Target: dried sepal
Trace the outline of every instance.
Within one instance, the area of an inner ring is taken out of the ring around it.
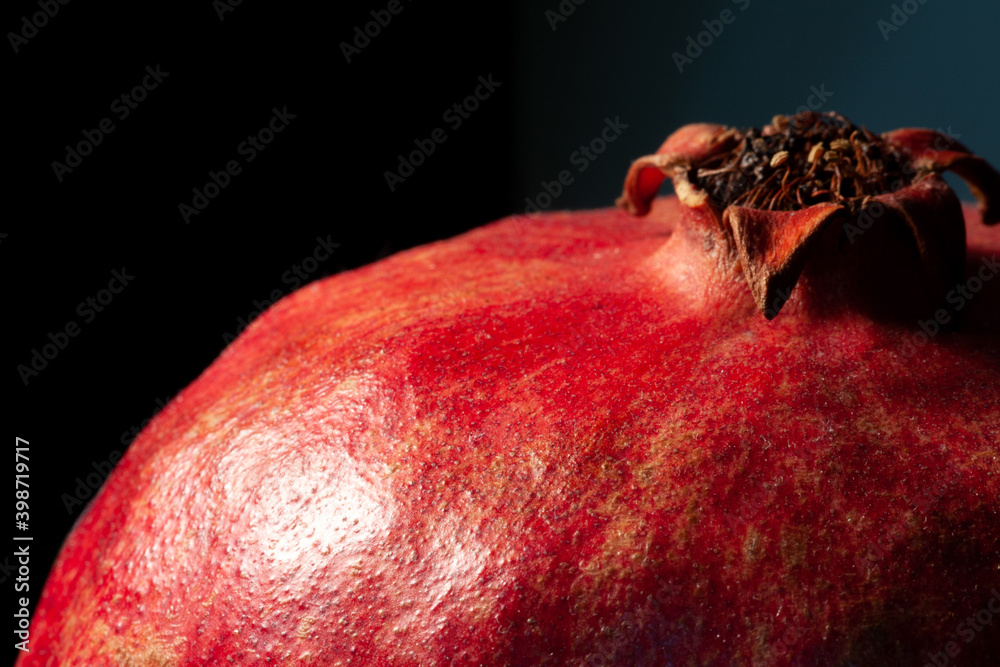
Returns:
[[[948,184],[938,175],[932,174],[896,192],[872,197],[871,201],[881,203],[893,214],[905,223],[915,239],[925,277],[936,297],[942,298],[949,289],[961,282],[965,268],[966,233],[959,200]]]
[[[634,215],[646,215],[664,180],[669,177],[673,178],[676,172],[686,170],[692,164],[705,159],[716,153],[731,148],[732,131],[721,125],[703,123],[686,125],[673,133],[653,155],[645,156],[633,162],[627,174],[623,193],[615,203]]]
[[[903,128],[882,134],[884,140],[906,152],[912,159],[916,167],[938,172],[951,170],[964,180],[977,200],[984,224],[991,225],[1000,222],[1000,174],[980,156],[973,154],[965,147],[950,136],[934,130],[919,128]]]
[[[630,169],[619,205],[637,216],[647,213],[664,179],[672,177],[679,200],[687,207],[711,211],[740,262],[756,303],[768,319],[775,317],[792,291],[824,228],[834,220],[843,225],[864,214],[874,202],[883,206],[890,218],[899,219],[912,233],[930,289],[941,295],[962,278],[965,265],[965,228],[959,200],[937,173],[950,169],[967,181],[979,204],[985,224],[1000,223],[1000,173],[950,137],[932,130],[901,129],[878,136],[833,112],[805,112],[794,117],[775,116],[771,125],[742,131],[717,125],[689,124],[671,135],[655,154],[636,161]]]
[[[809,254],[824,228],[831,220],[844,218],[846,213],[844,207],[834,204],[819,204],[800,211],[771,211],[739,206],[730,206],[723,212],[723,222],[731,231],[742,268],[756,303],[767,319],[773,319],[788,299],[804,267]]]

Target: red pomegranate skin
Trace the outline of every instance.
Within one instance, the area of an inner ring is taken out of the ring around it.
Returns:
[[[780,317],[769,323],[755,306],[746,284],[684,226],[692,211],[665,196],[644,219],[610,209],[510,219],[310,285],[270,308],[142,432],[69,536],[43,591],[20,667],[130,665],[923,665],[935,654],[961,665],[1000,664],[999,615],[977,632],[968,623],[1000,587],[1000,278],[988,281],[964,304],[961,329],[921,338],[918,320],[880,318],[852,303],[808,267]],[[973,207],[965,206],[969,277],[1000,253],[1000,228],[985,228]],[[863,286],[887,304],[896,300],[888,282]],[[904,247],[886,277],[910,275]]]

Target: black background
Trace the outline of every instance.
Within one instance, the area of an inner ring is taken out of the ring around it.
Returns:
[[[341,48],[389,2],[320,4],[244,1],[219,16],[219,3],[87,3],[71,0],[16,52],[5,38],[8,170],[0,252],[4,296],[4,433],[11,448],[17,435],[30,441],[31,607],[36,604],[45,574],[82,507],[66,510],[65,501],[149,417],[212,362],[238,328],[274,290],[290,291],[282,276],[315,250],[319,237],[341,245],[308,277],[313,280],[360,266],[400,250],[453,235],[517,211],[570,164],[572,151],[599,135],[606,119],[618,116],[629,128],[562,193],[551,208],[611,205],[631,158],[653,151],[672,129],[692,120],[756,126],[807,103],[814,86],[834,92],[823,108],[839,110],[879,131],[909,124],[948,129],[995,163],[1000,161],[1000,136],[992,129],[1000,94],[992,83],[1000,72],[993,39],[1000,13],[991,3],[928,1],[888,34],[877,23],[892,19],[891,3],[831,3],[743,1],[632,3],[587,0],[553,23],[560,2],[460,3],[400,0],[403,9],[348,62]],[[439,126],[449,138],[392,192],[383,175]],[[188,223],[177,208],[235,158],[243,170]],[[683,71],[671,57],[727,7],[737,16]],[[59,181],[51,166],[108,116],[116,128]],[[296,116],[250,164],[236,147],[268,124],[276,107]],[[25,385],[19,370],[72,320],[81,331]],[[113,271],[124,269],[136,278],[88,323],[77,311],[79,304],[108,286]],[[158,65],[168,76],[122,121],[110,106]],[[457,129],[443,120],[443,112],[475,92],[480,75],[501,84]],[[16,0],[2,9],[3,33],[22,31],[22,18],[40,11],[36,1]],[[12,571],[0,555],[2,598],[15,601]]]

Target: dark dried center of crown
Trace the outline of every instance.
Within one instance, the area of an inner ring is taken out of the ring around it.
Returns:
[[[775,116],[771,124],[760,129],[734,130],[726,143],[733,147],[692,166],[687,178],[721,208],[737,205],[770,210],[798,210],[818,203],[831,202],[850,206],[868,196],[894,191],[910,183],[920,174],[912,166],[906,156],[863,127],[857,127],[837,113],[803,112],[794,116]]]

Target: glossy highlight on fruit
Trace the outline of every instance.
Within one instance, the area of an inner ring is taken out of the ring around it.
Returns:
[[[935,149],[928,130],[902,130],[864,141],[893,152],[899,172],[916,165],[900,190],[878,193],[845,177],[847,146],[828,158],[809,141],[861,143],[837,117],[830,135],[756,149],[748,132],[705,125],[684,127],[630,170],[621,208],[515,217],[309,285],[269,308],[142,432],[69,536],[46,585],[33,624],[34,644],[19,666],[148,665],[920,665],[958,650],[956,664],[985,665],[1000,662],[999,623],[979,621],[1000,581],[1000,227],[995,226],[996,171],[963,148]],[[836,171],[808,180],[801,207],[764,183],[777,169],[799,178],[820,159],[841,169],[839,194],[815,192],[836,183]],[[937,176],[946,167],[970,179],[981,205],[963,207]],[[724,154],[755,157],[748,170],[721,183]],[[679,196],[655,197],[665,177],[671,177]],[[886,214],[863,218],[880,197]]]

